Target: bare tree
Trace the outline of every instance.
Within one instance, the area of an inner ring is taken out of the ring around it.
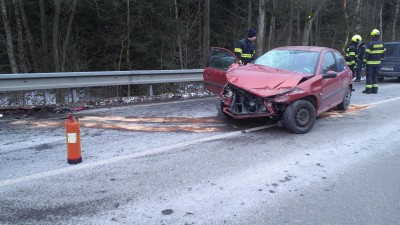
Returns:
[[[40,18],[41,38],[41,57],[43,62],[42,65],[42,70],[47,73],[49,66],[48,52],[47,33],[46,19],[45,12],[45,7],[44,0],[39,0]]]
[[[61,58],[61,71],[64,71],[65,69],[65,65],[67,54],[66,55],[67,49],[67,47],[69,43],[70,33],[71,33],[72,25],[74,18],[77,2],[79,0],[73,0],[72,8],[70,14],[69,22],[68,22],[66,34],[64,39],[62,51]]]
[[[54,68],[56,72],[62,71],[61,70],[60,63],[59,48],[58,44],[59,36],[58,38],[59,33],[58,30],[59,30],[60,10],[60,0],[55,0],[55,10],[53,24],[53,35],[52,39],[53,47],[53,52]]]
[[[397,20],[399,11],[400,1],[400,0],[397,0],[396,3],[395,11],[395,15],[393,20],[392,29],[392,41],[395,41],[396,39],[396,32]]]
[[[288,36],[287,43],[285,44],[290,45],[291,45],[292,39],[292,34],[293,30],[292,32],[293,26],[293,7],[294,3],[291,1],[289,1],[289,5],[290,9],[289,14],[288,31]]]
[[[383,37],[384,33],[383,35],[383,7],[384,3],[383,0],[380,4],[382,5],[380,5],[379,18],[379,29],[381,33],[381,37]]]
[[[206,58],[208,54],[208,50],[210,46],[210,0],[204,0],[204,18],[203,37],[203,58]]]
[[[266,25],[265,9],[267,0],[259,0],[258,17],[258,31],[257,40],[256,53],[256,57],[260,56],[264,51],[265,50],[264,43],[265,42],[264,39],[265,35]]]
[[[22,21],[24,27],[25,33],[27,37],[26,37],[28,44],[32,61],[34,69],[37,73],[39,70],[39,66],[37,57],[36,53],[37,53],[34,43],[31,31],[30,29],[30,25],[28,24],[28,20],[25,12],[24,5],[22,0],[17,0]]]
[[[346,27],[345,28],[346,33],[345,38],[344,44],[343,44],[342,48],[342,52],[345,52],[346,47],[348,43],[349,35],[349,21],[347,11],[347,0],[343,0],[343,9],[345,24]]]
[[[13,0],[15,16],[17,33],[18,56],[19,64],[18,62],[19,67],[19,71],[22,72],[26,73],[28,72],[26,62],[25,52],[23,40],[23,34],[20,16],[18,5],[16,1],[17,0]]]
[[[180,33],[178,30],[177,34],[178,46],[179,64],[181,69],[183,69],[183,59],[182,42]],[[178,19],[178,7],[177,0],[174,0],[175,15],[175,19],[178,21],[179,17]]]
[[[130,13],[130,0],[127,0],[127,32],[127,40],[126,57],[126,61],[129,69],[131,69],[130,56],[130,44],[131,46],[130,39],[130,35],[131,31],[130,26],[131,28],[130,22],[131,24]],[[127,86],[130,87],[130,86],[131,85]],[[129,92],[128,93],[129,95]]]
[[[18,73],[18,69],[14,53],[14,48],[12,35],[8,18],[7,14],[6,5],[4,1],[5,0],[0,0],[1,8],[1,12],[3,21],[4,29],[6,33],[7,48],[7,52],[10,63],[12,73]]]
[[[247,21],[248,23],[247,27],[250,28],[252,25],[252,0],[248,0],[248,17]]]
[[[268,38],[268,45],[267,50],[271,49],[271,44],[273,41],[273,39],[275,31],[275,24],[276,16],[277,0],[272,0],[272,14],[270,24],[270,26]]]
[[[362,4],[361,0],[357,0],[355,9],[356,15],[355,15],[356,17],[355,22],[356,20],[355,27],[355,33],[360,34],[361,30],[361,26],[362,22],[361,17],[361,12]]]
[[[323,7],[326,1],[327,0],[318,0],[316,1],[306,1],[306,3],[308,3],[309,10],[308,8],[307,14],[305,19],[305,23],[302,40],[302,44],[303,46],[307,46],[309,41],[310,32],[313,24],[313,22]],[[318,8],[315,11],[314,7]]]

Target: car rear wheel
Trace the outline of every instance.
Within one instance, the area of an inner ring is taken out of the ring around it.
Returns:
[[[351,94],[352,91],[350,87],[348,87],[346,91],[344,98],[343,96],[343,100],[338,106],[337,104],[337,109],[340,110],[347,110],[350,104]]]
[[[383,76],[379,76],[378,79],[379,83],[380,82],[384,80],[384,77]]]
[[[316,114],[314,106],[308,101],[304,100],[298,100],[289,105],[286,109],[283,114],[283,123],[286,128],[293,133],[302,134],[306,133],[311,130],[315,123],[316,119]]]

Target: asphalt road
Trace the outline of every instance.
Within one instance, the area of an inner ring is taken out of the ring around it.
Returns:
[[[347,112],[330,111],[319,118],[311,131],[303,135],[293,134],[279,127],[264,126],[265,120],[231,121],[224,118],[217,110],[218,98],[213,98],[109,108],[83,110],[76,113],[81,122],[83,163],[76,165],[67,164],[64,124],[64,114],[33,115],[16,118],[0,117],[0,224],[218,224],[400,224],[400,120],[399,115],[400,107],[399,80],[389,79],[380,83],[379,94],[371,95],[362,94],[364,83],[357,83],[353,93],[351,107]]]

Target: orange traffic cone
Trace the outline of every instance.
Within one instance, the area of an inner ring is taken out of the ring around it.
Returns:
[[[79,123],[78,119],[73,117],[71,114],[67,114],[67,118],[65,124],[66,131],[67,153],[67,160],[69,164],[77,164],[82,162],[81,152],[80,137],[80,132]]]

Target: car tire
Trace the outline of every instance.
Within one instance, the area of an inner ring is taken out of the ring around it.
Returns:
[[[313,128],[316,120],[316,114],[314,106],[308,101],[304,100],[297,100],[291,104],[287,107],[283,114],[283,123],[287,130],[297,134],[302,134],[306,133]]]
[[[383,78],[385,77],[381,76],[379,78],[378,76],[378,81],[381,82],[385,79]]]
[[[343,100],[338,106],[337,104],[337,108],[338,110],[342,110],[346,111],[349,108],[351,97],[352,90],[349,86],[346,91],[344,98],[343,96]]]

